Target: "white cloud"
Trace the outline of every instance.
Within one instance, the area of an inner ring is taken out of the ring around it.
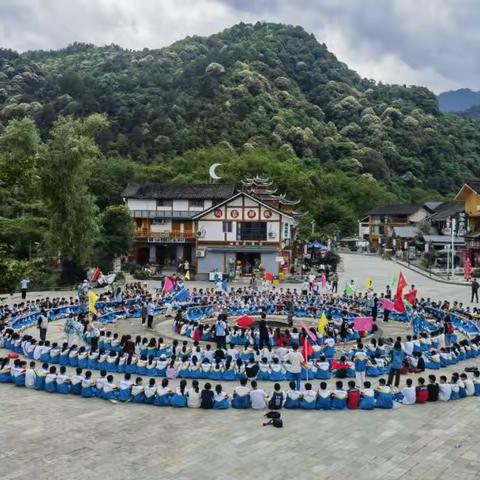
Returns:
[[[101,45],[115,43],[127,48],[159,48],[189,35],[210,35],[241,21],[252,22],[263,20],[297,24],[314,33],[320,42],[324,42],[337,57],[365,76],[390,83],[423,84],[437,91],[464,86],[480,89],[480,60],[477,51],[480,35],[476,21],[480,13],[480,2],[473,0],[206,0],[0,0],[0,45],[18,50],[60,48],[77,41]]]

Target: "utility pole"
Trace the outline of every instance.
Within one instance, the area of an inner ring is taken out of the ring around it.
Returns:
[[[451,222],[451,270],[452,278],[454,277],[455,267],[455,260],[454,253],[455,255],[454,244],[456,226],[456,220],[454,217]]]

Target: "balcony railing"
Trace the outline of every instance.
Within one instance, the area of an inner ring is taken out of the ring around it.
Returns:
[[[178,232],[178,231],[153,232],[148,229],[144,228],[135,229],[135,237],[137,241],[141,241],[151,243],[180,243],[187,242],[195,240],[195,234],[191,231]]]
[[[186,219],[190,219],[201,211],[188,211],[166,210],[131,210],[130,213],[133,218],[163,218]]]

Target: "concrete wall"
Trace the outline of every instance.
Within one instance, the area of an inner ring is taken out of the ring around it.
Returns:
[[[207,249],[204,257],[198,257],[198,267],[197,274],[207,274],[211,271],[218,269],[219,272],[224,272],[224,263],[226,258],[226,265],[228,269],[229,260],[231,259],[235,260],[235,254],[230,252],[229,253],[217,252],[212,252]]]
[[[275,259],[277,255],[276,253],[262,253],[261,256],[261,263],[264,267],[266,272],[274,273],[274,274],[278,273],[279,263],[275,261]]]

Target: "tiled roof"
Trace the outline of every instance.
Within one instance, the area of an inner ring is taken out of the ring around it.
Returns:
[[[399,204],[395,205],[388,205],[377,207],[369,211],[367,215],[410,215],[416,212],[422,208],[422,205],[408,204]]]
[[[144,185],[132,184],[128,185],[122,193],[122,197],[126,198],[149,199],[166,199],[164,200],[184,199],[191,200],[196,199],[200,200],[202,199],[223,200],[232,196],[235,191],[234,185],[228,184],[184,184],[174,185],[153,183],[143,184]]]

